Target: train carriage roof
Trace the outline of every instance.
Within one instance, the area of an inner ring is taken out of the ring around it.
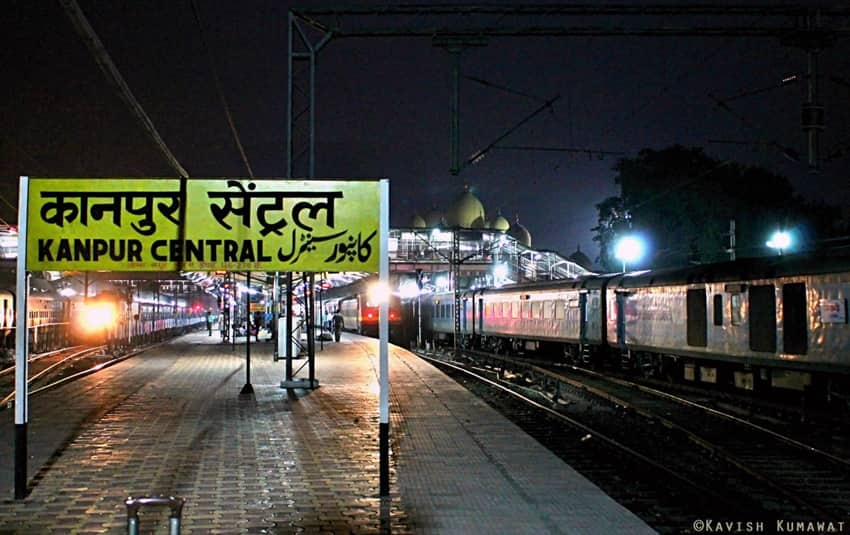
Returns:
[[[623,275],[612,285],[621,288],[629,288],[721,282],[728,282],[777,278],[804,275],[811,275],[846,272],[850,272],[850,256],[799,254],[778,256],[749,258],[719,263],[696,265],[687,267],[648,271],[633,275],[627,274]]]

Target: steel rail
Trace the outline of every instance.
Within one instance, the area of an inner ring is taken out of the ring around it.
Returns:
[[[153,347],[160,344],[157,344],[141,348],[106,362],[98,364],[86,370],[81,371],[48,384],[33,390],[29,392],[30,397],[40,393],[57,387],[74,380],[82,378],[119,363]],[[0,401],[0,410],[13,407],[14,391]]]
[[[620,397],[572,378],[566,377],[532,364],[516,361],[512,359],[480,352],[474,352],[507,362],[515,362],[551,379],[557,380],[586,391],[607,400],[612,403],[628,408],[643,416],[657,421],[666,427],[676,430],[682,433],[692,442],[712,454],[722,458],[740,470],[761,482],[796,504],[826,518],[841,519],[835,513],[804,499],[797,494],[778,483],[770,477],[751,467],[724,448],[715,444],[692,431],[663,416],[635,405]],[[608,380],[604,375],[600,375],[601,379]],[[468,350],[464,353],[473,353]]]
[[[80,348],[85,346],[72,346],[68,347],[43,353],[36,354],[30,357],[27,362],[31,363],[36,362],[44,358],[50,357],[65,351],[72,351]],[[13,373],[15,369],[15,364],[4,369],[0,370],[0,377]]]
[[[578,421],[509,388],[462,366],[437,358],[425,355],[417,352],[416,355],[425,360],[438,365],[446,366],[468,375],[492,387],[516,398],[529,405],[598,439],[615,449],[626,453],[636,459],[701,492],[712,496],[723,503],[727,503],[732,506],[738,506],[722,495],[683,476],[679,473],[667,467],[606,435]]]
[[[688,406],[699,409],[714,415],[757,430],[785,443],[810,453],[821,456],[831,461],[844,466],[850,468],[850,460],[832,454],[757,424],[736,416],[678,396],[637,383],[622,379],[603,375],[591,370],[587,370],[574,366],[569,367],[577,372],[582,373],[628,387],[632,388]]]

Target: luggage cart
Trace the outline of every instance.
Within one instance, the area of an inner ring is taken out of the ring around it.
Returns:
[[[175,497],[158,496],[154,497],[129,497],[124,501],[127,508],[127,531],[128,535],[139,535],[139,510],[143,507],[153,506],[166,507],[170,508],[169,523],[169,535],[179,535],[183,507],[185,503],[185,499]]]

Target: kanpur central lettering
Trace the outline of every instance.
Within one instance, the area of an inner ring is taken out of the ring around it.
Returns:
[[[141,262],[142,242],[136,239],[71,239],[63,238],[58,240],[50,239],[38,239],[38,262],[69,261],[80,261],[95,262],[108,259],[114,261]]]
[[[212,239],[208,240],[155,240],[151,247],[151,256],[157,261],[213,262],[217,261],[230,262],[255,262],[272,261],[271,257],[263,253],[263,240],[225,240]]]
[[[157,262],[271,262],[273,257],[265,254],[263,240],[228,240],[210,239],[208,240],[156,240],[151,243],[149,252],[150,258]],[[97,262],[103,260],[110,260],[114,262],[142,262],[143,243],[136,239],[38,239],[38,262]]]

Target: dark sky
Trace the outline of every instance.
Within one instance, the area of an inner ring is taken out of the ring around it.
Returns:
[[[725,97],[776,84],[786,76],[806,73],[806,53],[771,39],[683,37],[669,38],[604,37],[534,38],[501,38],[463,54],[462,74],[544,98],[560,95],[560,100],[502,141],[501,145],[587,148],[636,154],[641,148],[661,148],[675,143],[702,147],[715,157],[762,165],[785,175],[806,197],[846,204],[850,201],[849,156],[825,162],[822,174],[810,175],[804,164],[789,162],[777,149],[759,143],[774,142],[806,154],[799,112],[806,93],[805,82],[729,102],[733,114],[718,107],[709,95]],[[457,176],[449,174],[449,56],[424,38],[334,40],[320,53],[317,82],[317,177],[388,177],[391,181],[392,225],[406,225],[415,211],[423,215],[435,205],[445,209],[468,183],[481,200],[490,219],[499,211],[511,221],[516,215],[532,233],[534,246],[570,254],[578,244],[593,258],[598,254],[589,229],[596,224],[594,204],[617,192],[611,169],[617,159],[558,153],[496,149]],[[5,43],[0,49],[4,75],[0,138],[0,175],[6,183],[0,203],[0,216],[11,220],[17,176],[171,176],[175,174],[103,76],[57,1],[6,1],[0,28]],[[181,164],[194,176],[248,176],[230,132],[190,1],[78,0],[128,84]],[[233,117],[256,177],[285,176],[285,151],[288,5],[274,0],[231,2],[195,0]],[[464,80],[461,89],[461,154],[466,157],[496,139],[539,106],[536,101]],[[823,154],[850,146],[850,86],[828,80],[830,76],[850,81],[850,47],[842,40],[821,54],[822,96],[827,111]],[[717,144],[708,140],[748,141],[754,145]],[[631,23],[626,20],[595,20],[594,25]],[[655,19],[661,24],[682,24],[676,19]]]

